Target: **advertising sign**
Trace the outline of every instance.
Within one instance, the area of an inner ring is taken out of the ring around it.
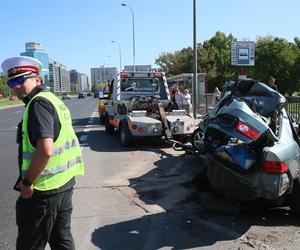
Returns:
[[[252,41],[235,41],[237,42],[232,42],[231,51],[231,65],[238,66],[254,66],[255,64],[255,43]]]

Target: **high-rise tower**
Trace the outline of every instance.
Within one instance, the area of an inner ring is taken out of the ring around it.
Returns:
[[[49,74],[48,55],[43,48],[41,44],[42,43],[34,42],[27,42],[25,45],[26,51],[22,53],[21,52],[21,56],[27,56],[35,58],[39,60],[42,64],[42,70],[41,68],[40,74],[43,80],[43,83],[47,85],[49,84]]]

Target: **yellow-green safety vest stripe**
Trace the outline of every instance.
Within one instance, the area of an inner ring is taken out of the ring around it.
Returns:
[[[24,109],[22,129],[23,135],[23,148],[22,175],[25,176],[30,166],[32,155],[36,150],[30,142],[28,132],[28,115],[30,103],[37,97],[42,97],[51,102],[57,112],[61,126],[61,130],[57,139],[53,144],[54,150],[44,170],[39,177],[34,183],[34,187],[35,189],[44,191],[58,188],[66,183],[74,176],[79,175],[83,175],[84,171],[84,165],[78,140],[73,128],[70,112],[63,102],[50,92],[41,92],[33,97]]]

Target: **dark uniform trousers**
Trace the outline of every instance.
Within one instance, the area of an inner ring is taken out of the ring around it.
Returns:
[[[29,199],[24,199],[19,197],[16,203],[16,217],[18,228],[17,246],[16,247],[17,250],[29,250],[45,249],[47,243],[48,241],[52,250],[71,250],[75,249],[73,238],[71,232],[72,195],[73,193],[73,189],[69,189],[65,191],[53,194],[43,195],[38,191],[34,191],[33,196]]]

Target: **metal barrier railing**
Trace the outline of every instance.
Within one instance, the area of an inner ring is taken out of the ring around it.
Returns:
[[[202,115],[208,112],[212,107],[212,98],[213,94],[211,93],[206,93],[205,95],[201,96],[200,100],[198,100],[197,110],[197,114]]]
[[[286,103],[286,107],[288,111],[291,116],[295,121],[296,123],[300,123],[300,97],[293,96],[290,96],[286,97],[287,102]]]
[[[288,111],[291,116],[295,121],[296,122],[300,124],[300,97],[292,96],[287,96],[286,99],[286,107]],[[209,111],[212,107],[212,93],[207,93],[203,98],[198,105],[197,109],[197,113],[201,115]]]

